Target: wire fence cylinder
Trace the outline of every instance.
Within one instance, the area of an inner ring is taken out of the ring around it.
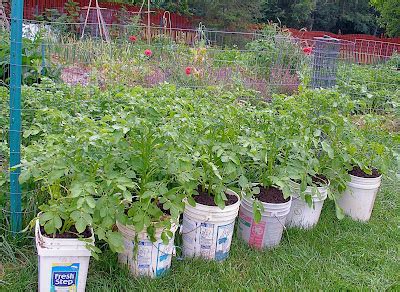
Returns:
[[[311,84],[312,88],[330,88],[336,86],[336,79],[337,67],[338,59],[340,51],[340,41],[337,39],[329,37],[315,37],[315,47],[313,50],[312,78]]]

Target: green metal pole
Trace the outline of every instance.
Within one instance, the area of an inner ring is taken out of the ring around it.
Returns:
[[[20,168],[18,167],[14,169],[14,166],[20,165],[21,120],[21,97],[22,43],[23,6],[23,0],[13,0],[12,3],[11,17],[10,70],[10,130],[9,134],[10,148],[10,202],[11,224],[11,229],[14,236],[21,231],[22,224],[21,207],[21,190],[19,182]]]

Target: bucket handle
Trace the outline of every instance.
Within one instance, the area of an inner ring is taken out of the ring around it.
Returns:
[[[173,244],[172,253],[167,253],[163,251],[159,251],[164,255],[173,256],[176,256],[176,249],[180,249],[182,252],[182,248],[180,246],[174,245]],[[157,250],[159,248],[152,242],[153,248],[154,246]],[[177,257],[177,260],[183,260],[183,257]]]
[[[201,224],[206,223],[211,220],[211,216],[207,215],[209,216],[205,216],[201,223],[193,229],[187,232],[183,233],[183,225],[180,226],[180,230],[179,233],[183,235],[184,234],[188,234],[192,232],[197,230],[197,229],[201,227]]]
[[[284,230],[287,236],[290,247],[291,245],[288,232],[286,227],[285,224],[284,225],[276,215],[276,211],[275,213],[274,211],[275,215],[274,213],[273,215],[283,227]]]

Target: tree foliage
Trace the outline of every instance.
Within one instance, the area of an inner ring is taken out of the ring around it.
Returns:
[[[263,0],[241,1],[243,0],[190,0],[189,3],[192,13],[203,17],[205,22],[210,26],[217,27],[221,27],[231,29],[243,28],[246,24],[257,22],[260,17],[262,16],[261,11]]]
[[[288,27],[301,29],[329,31],[342,34],[354,33],[377,34],[384,31],[379,27],[386,29],[388,36],[395,36],[400,35],[400,0],[357,0],[353,1],[343,0],[254,0],[250,1],[236,0],[151,0],[152,8],[160,8],[188,15],[200,16],[207,27],[230,29],[243,29],[250,23],[272,21]],[[108,1],[141,5],[144,0],[110,0]]]
[[[379,24],[386,29],[386,33],[390,36],[400,36],[400,0],[371,0],[371,3],[376,9],[380,14],[379,20]]]
[[[310,30],[321,30],[345,33],[365,33],[372,34],[376,33],[377,26],[375,13],[369,4],[369,0],[348,1],[343,0],[265,0],[263,7],[263,20],[266,21],[268,20],[278,22],[289,27],[298,28],[306,28]]]

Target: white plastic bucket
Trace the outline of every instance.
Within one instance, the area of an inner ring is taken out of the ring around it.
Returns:
[[[38,256],[39,279],[38,284],[38,288],[39,292],[59,291],[71,291],[84,292],[85,290],[87,275],[91,253],[86,246],[88,243],[78,239],[62,238],[50,238],[41,234],[39,221],[36,221],[35,232],[36,245]],[[88,239],[94,244],[94,237],[92,229],[92,237]]]
[[[301,197],[300,192],[300,184],[291,181],[292,197],[292,203],[289,214],[286,219],[286,226],[291,227],[296,227],[305,229],[309,229],[313,227],[318,223],[324,202],[327,197],[329,183],[324,186],[314,188],[309,186],[305,189],[304,195],[311,195],[312,201],[312,206],[309,206],[307,202]]]
[[[195,208],[186,203],[185,210],[183,216],[182,236],[183,244],[183,255],[186,257],[199,257],[211,260],[221,261],[227,258],[229,254],[234,228],[235,220],[238,214],[240,203],[240,198],[236,193],[231,190],[227,190],[226,194],[234,195],[238,198],[237,202],[222,209],[217,206],[209,206],[197,203]]]
[[[173,223],[170,230],[173,234],[173,237],[169,240],[168,244],[164,244],[161,238],[161,233],[166,229],[160,228],[156,229],[156,241],[152,242],[148,237],[146,231],[143,231],[137,234],[133,226],[126,226],[117,222],[117,227],[122,234],[124,239],[124,245],[125,249],[124,252],[118,255],[118,259],[121,264],[127,265],[129,269],[134,276],[147,276],[153,278],[161,276],[170,269],[172,257],[174,250],[174,239],[175,233],[178,227],[177,224]],[[136,234],[138,237],[137,247],[135,250],[135,240]]]
[[[261,202],[264,208],[264,210],[261,215],[261,220],[258,224],[254,221],[253,206],[254,198],[243,198],[240,208],[239,215],[238,236],[251,246],[259,249],[266,248],[271,248],[279,245],[285,225],[285,221],[292,202],[291,197],[288,202],[276,204]]]
[[[362,221],[368,221],[370,218],[374,204],[377,193],[381,184],[381,180],[382,176],[375,178],[363,178],[351,175],[350,174],[351,180],[347,185],[347,188],[338,201],[339,207],[342,208],[345,214],[348,215],[355,220]]]

